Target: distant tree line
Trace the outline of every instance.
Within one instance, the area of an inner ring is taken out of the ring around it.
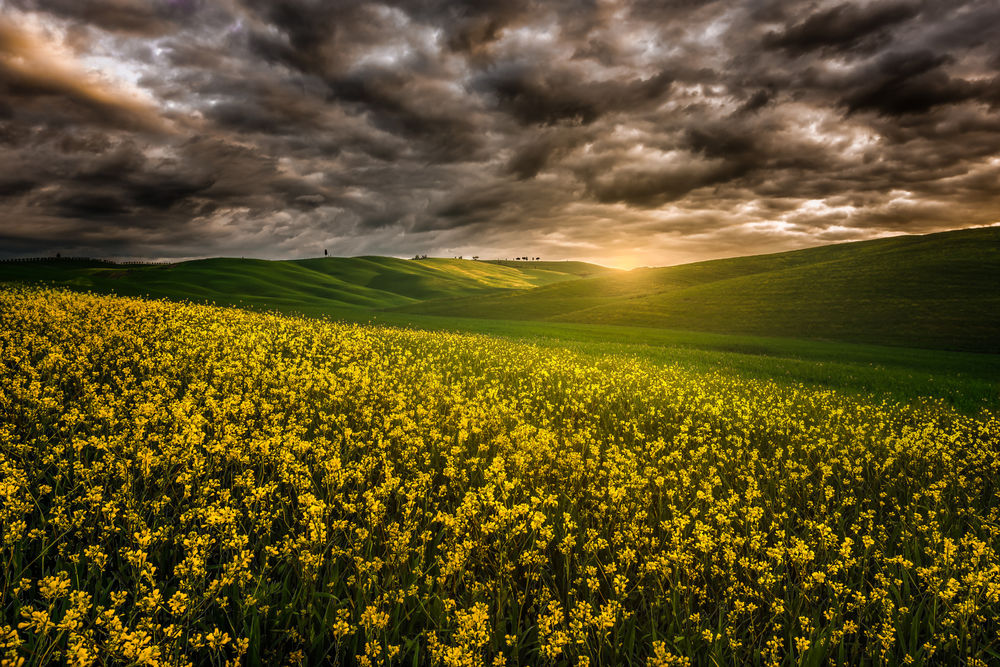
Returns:
[[[34,257],[6,258],[0,259],[0,263],[50,263],[59,262],[88,263],[96,265],[111,265],[115,266],[132,265],[163,265],[176,263],[171,261],[121,261],[108,259],[77,256],[71,256],[63,257],[58,254],[54,257]]]

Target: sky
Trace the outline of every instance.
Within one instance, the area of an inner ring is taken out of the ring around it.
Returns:
[[[329,255],[532,257],[587,260],[627,268],[793,249],[829,243],[1000,223],[1000,3],[995,0],[655,0],[386,0],[0,0],[0,257],[49,255],[161,258],[248,256],[274,259]]]

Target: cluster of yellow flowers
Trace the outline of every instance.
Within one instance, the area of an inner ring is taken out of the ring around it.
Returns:
[[[368,327],[210,307],[13,287],[0,293],[0,661],[4,665],[315,663],[484,665],[523,664],[644,664],[995,663],[1000,657],[1000,422],[994,413],[961,416],[940,405],[904,406],[800,387],[694,373],[623,357],[587,357],[489,337]]]

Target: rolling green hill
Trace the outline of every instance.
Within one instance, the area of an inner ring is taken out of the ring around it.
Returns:
[[[218,258],[163,265],[129,266],[65,260],[0,264],[0,281],[40,282],[102,292],[202,301],[363,320],[372,317],[391,322],[398,316],[433,316],[446,327],[458,318],[605,325],[819,340],[1000,353],[1000,226],[825,246],[790,252],[708,261],[669,267],[618,271],[580,262],[493,262],[435,258],[417,261],[383,257],[327,258],[282,261]]]
[[[212,259],[161,265],[122,265],[74,260],[0,263],[0,282],[44,283],[80,290],[198,301],[424,329],[478,332],[591,354],[634,356],[699,372],[721,371],[739,376],[892,397],[909,402],[935,396],[970,414],[985,406],[1000,406],[1000,355],[968,352],[1000,352],[1000,227],[820,247],[793,252],[728,259],[661,268],[618,271],[579,262],[479,262],[449,259],[406,260],[382,257],[328,258],[286,261]]]
[[[385,257],[357,257],[274,261],[247,259],[219,258],[158,265],[116,265],[108,263],[67,260],[0,263],[0,281],[35,282],[124,295],[212,301],[218,304],[252,306],[313,314],[337,314],[342,311],[361,309],[368,311],[415,303],[429,299],[488,294],[512,290],[520,290],[612,271],[603,267],[579,262],[524,262],[496,263],[434,258],[416,261]]]
[[[1000,352],[1000,226],[833,245],[789,252],[612,273],[521,291],[476,298],[450,298],[400,307],[401,312],[430,315],[638,326],[723,333],[807,338],[943,349]]]

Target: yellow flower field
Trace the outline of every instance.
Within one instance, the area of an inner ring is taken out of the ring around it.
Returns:
[[[315,664],[319,663],[480,665],[607,664],[997,664],[1000,660],[1000,423],[996,415],[963,416],[935,404],[919,408],[865,401],[832,392],[707,375],[620,357],[588,357],[482,336],[383,329],[209,307],[35,289],[0,291],[0,521],[2,573],[1,664]]]

